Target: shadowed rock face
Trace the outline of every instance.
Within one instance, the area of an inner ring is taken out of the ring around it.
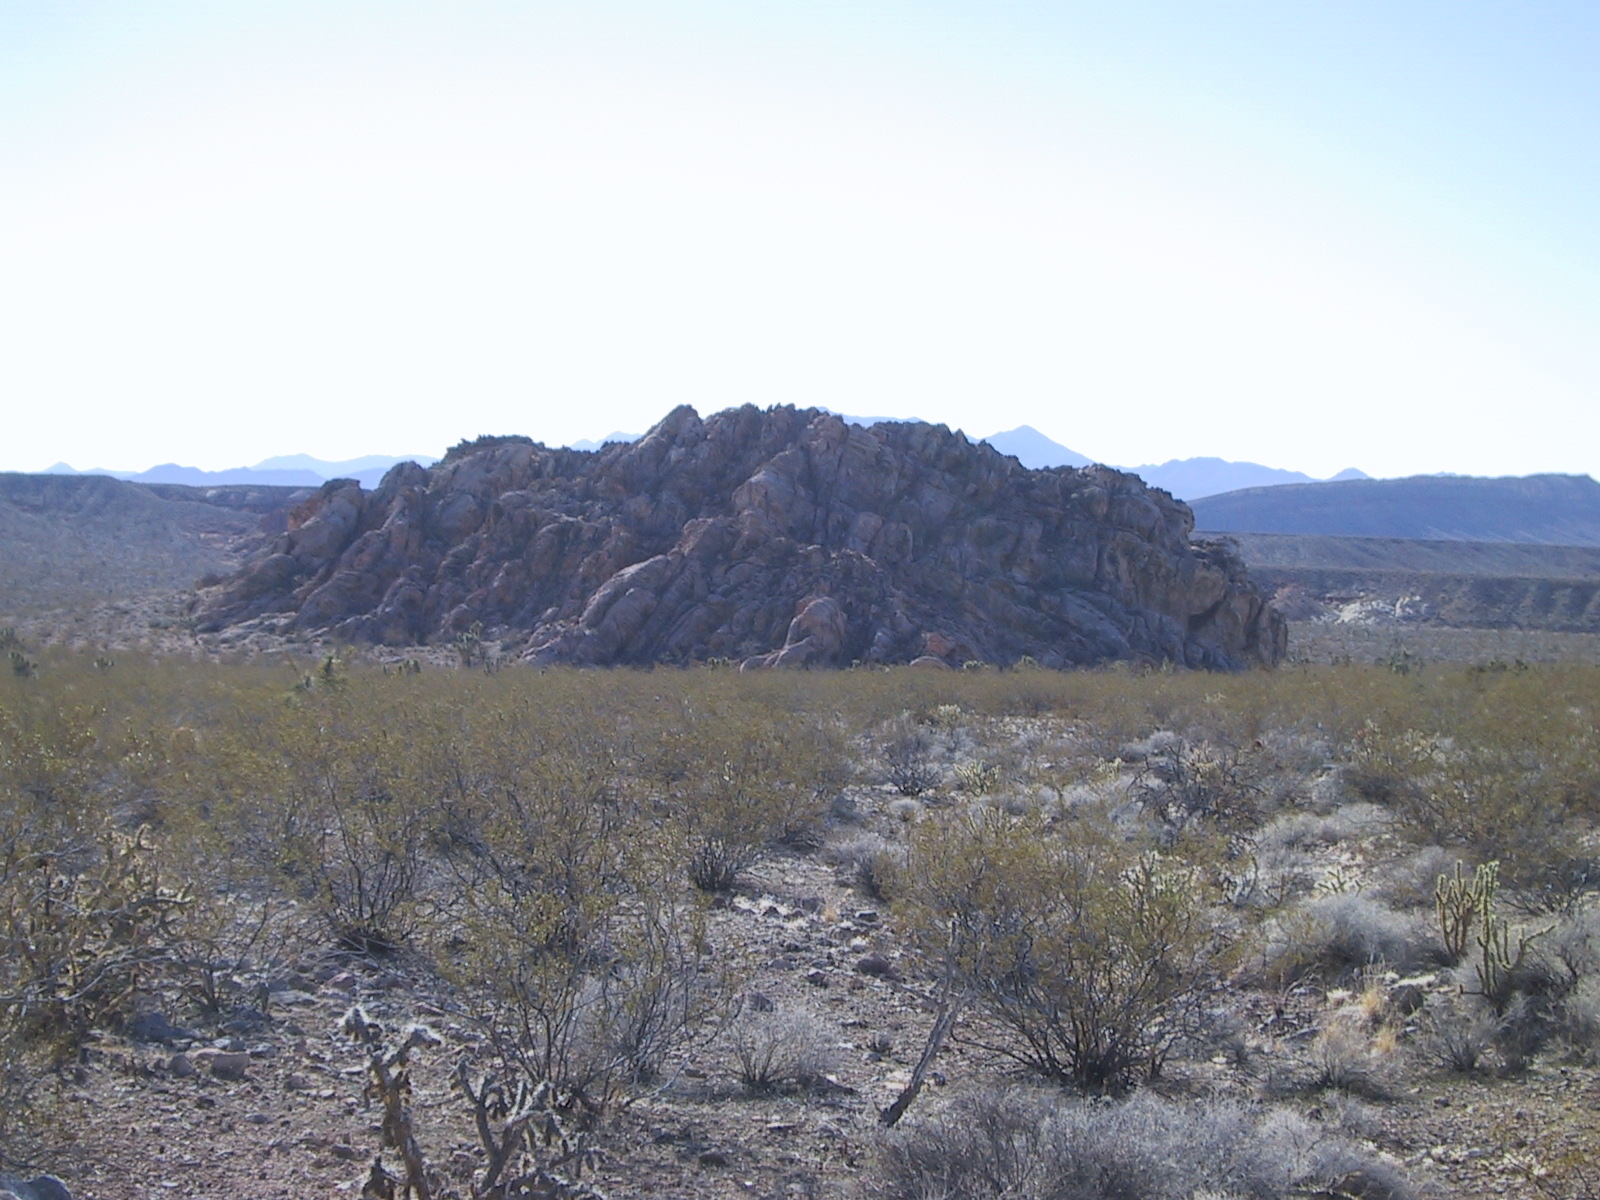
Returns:
[[[772,666],[983,660],[1006,665],[1027,654],[1047,666],[1142,658],[1221,669],[1280,660],[1285,647],[1285,624],[1247,581],[1241,560],[1224,544],[1190,544],[1191,510],[1127,474],[1105,468],[1033,470],[940,426],[910,423],[857,427],[815,410],[744,407],[701,420],[691,408],[678,407],[641,440],[593,452],[546,448],[515,437],[459,445],[431,469],[402,463],[370,494],[351,481],[332,481],[292,513],[288,530],[234,579],[202,597],[200,623],[211,630],[269,613],[294,612],[297,629],[395,645],[452,639],[480,622],[485,637],[519,645],[529,661],[589,664],[677,663],[719,657]]]

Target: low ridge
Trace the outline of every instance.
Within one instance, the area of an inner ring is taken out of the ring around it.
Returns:
[[[1545,474],[1522,477],[1417,476],[1399,479],[1363,479],[1257,487],[1196,499],[1192,507],[1203,529],[1229,533],[1308,534],[1382,538],[1600,546],[1600,483],[1587,476]]]
[[[291,514],[288,530],[234,578],[203,593],[196,614],[204,631],[289,613],[291,629],[392,645],[447,641],[474,630],[535,662],[605,665],[728,659],[769,666],[981,661],[1010,664],[1025,656],[1056,667],[1133,658],[1220,669],[1278,662],[1285,650],[1285,624],[1250,583],[1235,549],[1222,543],[1190,544],[1190,508],[1111,468],[1034,470],[942,426],[890,422],[863,428],[821,411],[745,406],[702,419],[689,407],[677,408],[639,441],[588,452],[546,448],[522,437],[484,438],[457,446],[432,468],[401,463],[370,493],[352,481],[331,481]]]

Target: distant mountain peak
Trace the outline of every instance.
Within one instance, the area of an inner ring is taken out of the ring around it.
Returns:
[[[1202,498],[1240,490],[1315,483],[1320,481],[1302,472],[1265,466],[1254,462],[1228,460],[1214,456],[1199,456],[1124,468],[1178,498],[1191,503]],[[1357,480],[1371,478],[1357,468],[1348,468],[1332,478],[1336,480]]]
[[[637,433],[632,433],[620,431],[613,431],[598,439],[584,439],[568,443],[566,448],[590,452],[598,451],[605,445],[613,443],[621,443],[630,444],[639,440],[644,435]]]
[[[1016,458],[1022,465],[1031,469],[1038,469],[1061,466],[1080,467],[1089,466],[1091,459],[1055,441],[1031,426],[1024,424],[1010,430],[996,433],[981,439],[998,451]]]

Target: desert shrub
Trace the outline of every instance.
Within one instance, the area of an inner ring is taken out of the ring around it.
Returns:
[[[873,834],[863,834],[850,839],[833,843],[828,849],[828,858],[846,873],[852,886],[863,895],[875,901],[884,901],[889,897],[893,879],[904,864],[905,854],[904,847]]]
[[[1218,962],[1220,937],[1209,916],[1201,871],[1162,857],[1151,844],[1121,836],[1109,823],[1089,815],[1053,828],[1037,818],[1018,819],[987,809],[940,828],[928,821],[913,835],[909,861],[895,891],[920,950],[958,978],[996,1029],[1008,1034],[991,1048],[1054,1080],[1098,1090],[1119,1089],[1137,1075],[1155,1075],[1173,1047],[1198,1027]]]
[[[1180,828],[1195,820],[1247,822],[1254,818],[1261,791],[1257,782],[1258,766],[1252,753],[1225,742],[1191,742],[1175,734],[1163,732],[1126,748],[1122,758],[1139,763],[1131,790],[1147,809],[1169,825]]]
[[[904,824],[912,824],[921,818],[926,810],[924,804],[913,797],[901,796],[892,801],[888,807],[889,816]]]
[[[272,892],[259,898],[237,893],[197,892],[170,925],[172,960],[171,979],[203,1014],[217,1016],[247,1003],[257,986],[290,958],[301,942],[302,931],[295,906]]]
[[[1587,976],[1600,975],[1600,909],[1589,907],[1577,913],[1554,922],[1550,931],[1541,941],[1541,951],[1575,984]]]
[[[429,813],[404,773],[405,762],[398,747],[384,755],[383,739],[362,737],[354,731],[322,725],[295,744],[302,755],[288,761],[293,773],[286,783],[296,793],[289,810],[299,812],[304,823],[288,848],[284,870],[303,879],[336,945],[362,953],[388,954],[408,942],[415,929]]]
[[[1600,866],[1583,849],[1581,822],[1592,812],[1597,782],[1593,681],[1560,673],[1530,673],[1442,680],[1428,707],[1416,704],[1410,712],[1390,715],[1391,724],[1370,719],[1352,742],[1347,777],[1369,798],[1387,805],[1416,840],[1465,849],[1478,861],[1498,860],[1507,901],[1529,911],[1572,911],[1600,884]]]
[[[559,906],[536,892],[514,893],[490,880],[473,896],[463,939],[445,971],[464,990],[467,1006],[488,1037],[502,1071],[557,1089],[567,1106],[598,1117],[622,1089],[654,1079],[672,1052],[700,1037],[728,1003],[731,982],[713,966],[695,905],[640,893],[621,896],[598,893]]]
[[[913,797],[935,788],[940,781],[941,773],[933,758],[933,739],[929,733],[908,718],[902,717],[891,723],[882,737],[881,750],[885,778],[903,796]]]
[[[1424,1057],[1446,1071],[1468,1075],[1477,1071],[1485,1056],[1494,1045],[1501,1022],[1491,1007],[1478,996],[1457,996],[1430,1008],[1422,1017],[1417,1045]]]
[[[1420,923],[1406,914],[1398,913],[1373,898],[1360,893],[1344,892],[1313,897],[1300,903],[1273,923],[1267,932],[1266,965],[1269,977],[1284,982],[1312,974],[1327,980],[1345,979],[1357,971],[1382,963],[1403,971],[1419,966],[1430,952],[1430,943]]]
[[[171,921],[191,901],[185,890],[164,884],[155,852],[142,833],[130,837],[107,829],[94,846],[28,845],[19,836],[7,840],[0,863],[0,1014],[16,1039],[47,1044],[59,1060],[76,1050],[92,1030],[130,1011],[134,996],[157,977],[172,958]]]
[[[660,834],[671,813],[646,802],[628,786],[622,764],[630,747],[615,723],[599,721],[586,699],[554,698],[537,709],[520,702],[502,709],[484,727],[456,729],[434,762],[448,768],[453,830],[443,867],[450,879],[436,889],[435,949],[445,973],[462,989],[463,1002],[487,1036],[497,1064],[490,1074],[556,1090],[563,1105],[597,1117],[621,1090],[655,1077],[673,1052],[714,1027],[731,991],[706,942],[705,906],[685,889],[676,842]]]
[[[1581,1058],[1591,1061],[1600,1049],[1600,979],[1589,977],[1577,983],[1564,999],[1561,1010],[1560,1035],[1572,1051]]]
[[[697,888],[711,893],[731,890],[741,873],[774,843],[815,845],[820,839],[820,823],[841,778],[842,748],[832,725],[765,706],[738,702],[732,697],[704,696],[657,713],[653,741],[643,760],[646,778],[670,813],[671,824],[682,844],[686,873]]]
[[[192,900],[166,848],[150,830],[131,823],[160,785],[167,766],[144,713],[82,702],[73,694],[70,667],[0,698],[0,1136],[26,1120],[42,1069],[72,1061],[96,1029],[119,1023],[146,989],[158,988],[173,957],[172,924]]]
[[[302,902],[333,944],[359,953],[385,954],[410,942],[425,908],[430,849],[438,840],[439,809],[424,770],[428,735],[421,702],[406,689],[373,690],[364,679],[347,679],[340,667],[337,684],[281,695],[252,711],[242,705],[238,721],[208,744],[207,773],[195,782],[190,803],[191,838],[218,862],[214,880],[217,891],[263,895],[276,891]]]
[[[921,1200],[933,1196],[964,1200],[1102,1200],[1116,1196],[1146,1200],[1185,1200],[1204,1195],[1250,1196],[1264,1200],[1309,1195],[1358,1195],[1375,1200],[1403,1200],[1415,1194],[1396,1168],[1361,1151],[1340,1136],[1283,1110],[1259,1111],[1225,1102],[1180,1104],[1145,1093],[1118,1104],[1065,1104],[1019,1093],[985,1092],[953,1105],[945,1113],[884,1139],[867,1191],[881,1200]]]
[[[1313,1087],[1335,1089],[1342,1092],[1379,1099],[1387,1098],[1391,1091],[1393,1071],[1389,1062],[1375,1044],[1368,1023],[1360,1012],[1336,1012],[1317,1034],[1310,1048]]]
[[[751,1092],[767,1092],[788,1086],[805,1087],[818,1083],[832,1068],[836,1059],[835,1048],[817,1020],[801,1009],[775,1008],[767,1011],[747,1010],[730,1027],[727,1039],[732,1068],[740,1083]]]
[[[1374,883],[1374,893],[1391,906],[1401,910],[1435,903],[1439,878],[1453,874],[1458,865],[1465,866],[1461,853],[1431,844],[1386,862]]]

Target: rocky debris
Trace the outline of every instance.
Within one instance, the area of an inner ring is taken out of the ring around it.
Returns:
[[[286,530],[232,579],[203,593],[195,615],[204,632],[284,613],[295,631],[390,645],[490,640],[534,662],[604,665],[732,659],[748,667],[839,666],[851,663],[1012,664],[1027,656],[1047,667],[1135,659],[1224,668],[1279,661],[1285,650],[1285,624],[1247,579],[1242,561],[1227,543],[1191,543],[1192,513],[1168,495],[1110,468],[1033,470],[941,426],[901,422],[859,428],[821,411],[747,406],[702,419],[689,407],[677,408],[641,440],[588,452],[546,448],[523,438],[485,438],[459,445],[431,469],[401,463],[371,493],[349,480],[331,481],[290,513]]]

